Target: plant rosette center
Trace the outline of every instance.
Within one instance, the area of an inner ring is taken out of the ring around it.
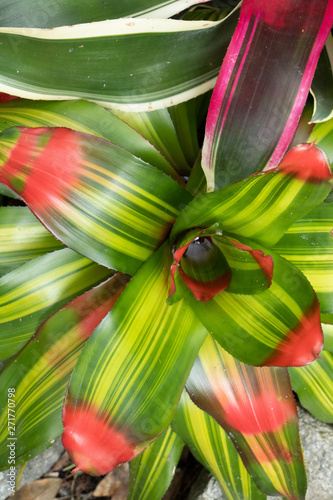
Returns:
[[[263,291],[270,286],[273,274],[273,259],[260,250],[254,250],[250,246],[243,244],[232,238],[224,236],[220,228],[214,228],[204,229],[196,228],[188,230],[178,238],[173,248],[173,260],[170,271],[169,303],[173,303],[180,299],[190,290],[198,301],[207,302],[220,292],[224,290],[240,293],[249,293],[249,287],[253,288],[252,293]],[[244,283],[244,271],[247,275]],[[248,267],[249,274],[245,272]]]

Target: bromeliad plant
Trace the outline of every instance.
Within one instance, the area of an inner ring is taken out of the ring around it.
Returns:
[[[317,119],[322,122],[313,131],[305,124],[308,106],[297,128],[317,64],[333,21],[333,0],[285,1],[246,0],[229,14],[208,4],[203,17],[220,21],[190,21],[192,8],[177,19],[167,19],[194,2],[110,2],[104,13],[96,1],[81,9],[75,0],[38,13],[37,2],[23,2],[20,15],[7,1],[2,13],[0,90],[21,98],[3,101],[0,107],[0,181],[7,187],[3,193],[23,199],[27,207],[0,207],[1,264],[4,276],[0,279],[1,356],[6,361],[1,375],[0,468],[9,468],[8,443],[15,442],[15,464],[20,464],[43,450],[60,435],[78,470],[100,475],[131,459],[130,499],[161,499],[170,482],[184,443],[218,479],[227,498],[262,499],[267,494],[281,494],[290,499],[305,498],[306,480],[291,381],[303,404],[324,421],[332,421],[331,381],[332,347],[332,242],[333,208],[329,195],[332,183],[330,159],[314,142],[324,143],[332,129],[331,75],[324,51],[312,87]],[[211,98],[205,128],[203,148],[199,155],[201,125],[207,113],[207,92],[215,85],[215,77],[238,20]],[[15,397],[15,427],[8,416]]]

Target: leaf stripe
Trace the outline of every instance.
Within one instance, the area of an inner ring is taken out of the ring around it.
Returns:
[[[1,333],[0,337],[1,357],[5,359],[14,354],[28,341],[39,325],[43,321],[53,312],[76,296],[108,277],[112,271],[96,264],[68,249],[63,249],[32,260],[7,274],[0,279],[0,315]]]
[[[169,267],[171,263],[171,250],[165,243],[140,269],[122,294],[112,312],[108,315],[89,340],[74,370],[69,391],[69,406],[82,405],[95,411],[97,407],[110,429],[127,429],[132,441],[138,444],[137,452],[142,451],[142,442],[147,443],[169,425],[191,366],[206,333],[190,308],[182,301],[172,306],[167,305]],[[148,421],[147,426],[142,426],[142,421]],[[88,369],[89,377],[85,376]]]
[[[129,278],[118,273],[100,285],[80,296],[57,312],[41,325],[34,337],[22,350],[18,355],[4,370],[2,374],[2,379],[6,387],[15,387],[16,405],[15,409],[17,445],[17,459],[20,463],[29,456],[37,454],[40,447],[46,445],[61,434],[61,412],[67,384],[78,357],[87,338],[112,306]],[[8,434],[7,414],[4,410],[0,416],[0,438],[3,445],[0,449],[0,468],[8,466],[8,459],[6,446]],[[1,404],[5,409],[7,396],[3,392]]]
[[[32,129],[12,128],[2,133],[0,145],[3,149],[3,154],[8,156],[6,149],[9,143],[13,148],[12,152],[0,169],[1,180],[23,196],[25,202],[51,232],[68,246],[101,264],[133,275],[139,267],[165,239],[181,207],[193,198],[172,178],[123,149],[99,138],[63,128],[36,128]],[[13,139],[18,143],[13,147]]]
[[[332,397],[333,391],[332,373],[333,369],[333,354],[324,350],[320,354],[320,358],[315,361],[311,364],[305,367],[295,368],[290,368],[289,372],[293,388],[297,394],[300,400],[302,405],[318,419],[328,423],[333,423],[333,401]]]
[[[178,463],[183,448],[183,444],[180,438],[168,427],[145,451],[130,462],[130,488],[128,500],[149,500],[153,498],[162,498],[170,483]]]
[[[221,426],[209,415],[198,408],[190,399],[185,390],[182,395],[175,419],[172,423],[173,428],[189,447],[192,453],[216,478],[220,484],[224,495],[227,500],[239,500],[239,498],[244,498],[244,500],[255,500],[264,499],[265,495],[259,491],[246,470],[233,444],[228,436]]]
[[[175,224],[171,235],[174,240],[182,232],[191,227],[208,227],[219,223],[224,233],[247,238],[269,247],[277,242],[290,225],[302,217],[322,200],[326,197],[330,189],[329,184],[326,180],[318,184],[301,181],[294,175],[287,175],[281,170],[277,169],[265,174],[257,174],[237,183],[228,186],[218,191],[204,195],[192,201],[182,212]]]
[[[333,205],[324,202],[307,214],[304,218],[292,225],[281,239],[275,246],[274,250],[298,267],[309,280],[317,293],[322,313],[329,313],[333,312],[333,295],[332,291],[333,273]]]

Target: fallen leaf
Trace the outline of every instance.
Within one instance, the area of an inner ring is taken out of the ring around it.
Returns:
[[[119,466],[115,469],[106,475],[97,486],[93,493],[93,497],[112,497],[112,500],[126,500],[128,495],[129,487],[129,467],[128,462]]]
[[[39,479],[41,480],[34,481],[21,487],[10,499],[13,500],[54,500],[55,497],[62,483],[62,479],[51,478]]]

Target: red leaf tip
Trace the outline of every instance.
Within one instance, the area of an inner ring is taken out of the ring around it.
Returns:
[[[324,339],[321,326],[319,302],[316,298],[312,305],[303,315],[296,328],[290,331],[286,337],[277,348],[276,352],[263,364],[266,366],[298,367],[306,365],[318,358],[323,347]]]
[[[332,179],[332,174],[328,157],[320,148],[313,143],[301,144],[291,149],[285,156],[279,166],[277,170],[283,170],[284,173],[293,174],[300,180],[310,182],[318,182]]]
[[[72,472],[80,470],[91,475],[103,475],[109,472],[121,463],[127,462],[135,456],[135,444],[130,442],[125,434],[110,426],[102,417],[98,416],[97,411],[92,408],[79,407],[66,403],[64,407],[63,416],[64,429],[62,440],[64,446],[75,463],[76,467]]]

